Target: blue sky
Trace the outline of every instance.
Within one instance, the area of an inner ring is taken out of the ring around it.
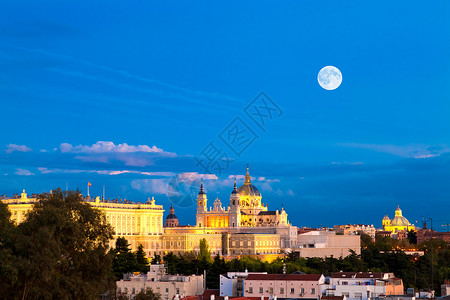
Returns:
[[[0,107],[3,129],[0,138],[0,194],[20,193],[23,187],[30,192],[42,192],[57,187],[86,190],[87,181],[92,183],[91,194],[101,195],[104,184],[107,196],[143,201],[152,196],[168,209],[174,181],[188,190],[203,178],[211,203],[218,196],[226,206],[235,176],[244,175],[247,163],[269,209],[285,207],[293,224],[300,226],[315,226],[348,223],[368,223],[379,227],[384,213],[392,216],[398,204],[412,223],[432,216],[437,225],[449,221],[450,175],[450,55],[450,3],[436,0],[432,4],[415,1],[387,3],[356,1],[341,3],[335,1],[225,2],[102,1],[92,2],[68,1],[15,1],[3,4],[0,13]],[[263,91],[279,109],[260,127],[244,110]],[[236,153],[220,138],[227,135],[237,121],[247,126],[252,141]],[[342,86],[332,91],[322,90],[317,81],[317,72],[326,65],[338,66],[343,76]],[[231,162],[222,170],[209,169],[211,175],[195,161],[211,142],[221,151],[221,162]],[[186,201],[175,200],[176,212],[182,224],[195,223],[195,209]]]

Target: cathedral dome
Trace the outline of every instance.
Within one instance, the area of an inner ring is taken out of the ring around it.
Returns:
[[[247,172],[245,177],[245,181],[244,185],[240,186],[237,190],[240,196],[254,196],[261,197],[261,195],[259,191],[255,186],[251,184],[251,177],[249,174],[249,169],[247,166]]]
[[[175,227],[179,226],[179,221],[174,212],[173,204],[171,204],[170,210],[168,215],[165,220],[165,227]]]
[[[245,184],[238,188],[237,192],[242,196],[256,196],[260,197],[261,195],[258,189],[253,185],[252,184],[248,185]]]
[[[407,219],[405,217],[401,216],[395,216],[391,221],[390,225],[393,226],[409,226],[411,225]]]
[[[178,219],[175,214],[169,214],[166,218],[166,220],[169,220],[174,219],[178,220]]]
[[[411,225],[408,220],[404,217],[402,215],[402,211],[398,206],[395,212],[395,216],[391,221],[390,225],[393,226],[411,226]]]

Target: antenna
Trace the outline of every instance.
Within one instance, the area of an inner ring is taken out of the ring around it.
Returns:
[[[103,185],[103,201],[105,198],[105,185]]]

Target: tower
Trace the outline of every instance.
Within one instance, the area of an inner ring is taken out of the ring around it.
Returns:
[[[388,216],[386,215],[385,215],[382,220],[382,222],[383,230],[387,230],[383,228],[386,226],[389,226],[390,224],[390,220]]]
[[[200,212],[207,211],[207,197],[203,187],[203,181],[201,184],[200,190],[197,196],[197,212]]]
[[[201,184],[200,190],[197,196],[197,213],[196,217],[197,221],[197,227],[201,227],[205,226],[205,213],[207,213],[207,197],[203,187],[203,181]]]
[[[236,180],[235,178],[234,187],[234,188],[230,196],[230,227],[240,227],[241,222],[240,203],[240,198],[239,194],[237,190]]]

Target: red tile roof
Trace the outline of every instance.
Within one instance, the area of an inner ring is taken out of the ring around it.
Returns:
[[[269,280],[273,281],[277,280],[294,281],[317,281],[321,278],[322,274],[249,274],[245,280],[245,281],[252,280]]]
[[[344,296],[323,296],[319,299],[328,300],[343,300]]]

